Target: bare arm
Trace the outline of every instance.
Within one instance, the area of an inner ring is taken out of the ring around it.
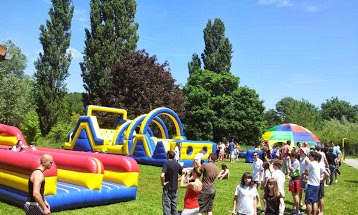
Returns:
[[[279,215],[283,215],[284,214],[285,206],[284,199],[282,198],[280,198],[279,213]]]
[[[165,173],[162,172],[160,176],[162,188],[163,187],[169,182],[165,182]]]
[[[233,201],[233,209],[231,213],[233,215],[237,214],[236,213],[236,208],[238,197],[239,196],[235,195]]]

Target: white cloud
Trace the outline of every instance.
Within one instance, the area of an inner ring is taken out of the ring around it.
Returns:
[[[264,6],[273,5],[279,7],[288,7],[293,5],[292,0],[258,0],[258,3],[261,5],[266,5]]]
[[[66,52],[69,53],[71,53],[72,57],[74,60],[81,59],[83,58],[83,54],[76,49],[72,47],[69,47]]]

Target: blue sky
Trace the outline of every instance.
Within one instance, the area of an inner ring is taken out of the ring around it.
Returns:
[[[145,49],[150,55],[156,55],[161,64],[166,60],[170,63],[171,72],[178,84],[185,84],[188,77],[187,63],[191,60],[192,53],[202,54],[204,48],[203,31],[209,19],[220,18],[226,25],[226,34],[233,46],[233,55],[231,72],[235,75],[240,77],[240,85],[245,85],[257,91],[267,108],[274,108],[276,103],[283,98],[289,96],[299,100],[303,98],[317,106],[334,96],[349,102],[353,105],[358,104],[358,1],[354,0],[217,0],[197,0],[193,1],[167,0],[138,0],[136,20],[139,24],[139,33],[138,49]],[[38,39],[40,34],[39,26],[49,19],[48,12],[51,5],[51,0],[0,0],[1,9],[0,20],[0,41],[13,40],[15,44],[21,48],[28,60],[26,73],[32,75],[35,70],[33,64],[42,48]],[[67,86],[70,92],[84,92],[79,64],[82,60],[85,39],[84,28],[89,28],[89,0],[74,0],[75,12],[72,24],[72,36],[70,48],[73,58],[70,70],[70,76],[67,81]]]

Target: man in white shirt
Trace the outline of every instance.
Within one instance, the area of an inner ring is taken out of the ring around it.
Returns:
[[[272,178],[275,178],[277,182],[279,191],[281,193],[282,197],[285,197],[285,193],[284,189],[285,179],[286,179],[285,175],[281,170],[283,164],[282,160],[275,160],[273,164],[273,168],[274,170],[272,174]]]
[[[320,179],[320,166],[318,162],[321,158],[321,155],[317,152],[311,152],[309,158],[310,162],[307,163],[306,169],[302,175],[304,175],[302,176],[308,175],[308,179],[307,184],[308,184],[306,192],[306,200],[305,198],[307,214],[308,215],[314,214],[313,215],[317,214],[318,208],[317,204],[319,199]]]
[[[254,160],[252,166],[252,179],[255,187],[258,187],[261,183],[261,181],[263,177],[263,162],[259,157],[258,153],[256,152],[254,152],[252,156],[253,156]],[[259,195],[258,194],[256,198],[258,205],[257,203],[257,207],[261,207]]]
[[[203,150],[202,150],[198,153],[197,153],[194,159],[194,160],[199,167],[200,167],[202,163],[202,158],[203,160],[205,151]]]

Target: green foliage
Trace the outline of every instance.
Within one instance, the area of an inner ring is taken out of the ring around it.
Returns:
[[[265,112],[265,118],[267,125],[266,127],[267,129],[279,124],[282,124],[281,118],[280,117],[276,111],[275,109],[269,109],[269,110]]]
[[[23,77],[24,75],[24,70],[26,67],[26,60],[27,62],[26,56],[22,53],[20,48],[15,45],[12,40],[9,40],[1,44],[7,48],[7,52],[13,56],[11,60],[5,61],[0,63],[0,80],[9,75],[13,74],[17,77]]]
[[[347,138],[352,139],[353,142],[358,143],[358,124],[356,123],[352,123],[344,119],[341,121],[337,119],[332,119],[330,120],[324,120],[323,124],[322,129],[315,131],[315,134],[319,137],[322,142],[326,142],[333,141],[336,143],[341,143],[343,138]]]
[[[57,123],[59,118],[63,114],[64,104],[64,96],[66,95],[67,91],[65,80],[69,75],[68,69],[72,58],[70,53],[67,53],[70,43],[71,35],[70,31],[74,8],[73,4],[71,0],[52,0],[52,7],[49,12],[50,20],[46,20],[46,25],[40,25],[40,41],[43,48],[43,52],[39,53],[39,57],[35,64],[36,71],[34,75],[36,81],[35,86],[35,97],[37,105],[37,111],[40,121],[40,127],[42,135],[47,135],[53,126]]]
[[[225,35],[225,26],[223,22],[219,18],[215,18],[214,23],[210,20],[208,22],[205,29],[203,30],[204,34],[205,49],[201,56],[204,64],[204,69],[212,71],[217,73],[226,72],[230,72],[231,66],[232,53],[233,53],[232,49],[232,45],[229,40]]]
[[[84,61],[80,64],[82,72],[82,76],[84,83],[84,87],[87,93],[83,95],[84,104],[98,104],[100,105],[105,103],[107,91],[108,82],[107,78],[114,68],[115,63],[121,60],[121,56],[129,52],[134,52],[136,47],[139,36],[137,35],[138,25],[135,21],[136,5],[135,0],[113,0],[109,1],[91,0],[90,7],[91,7],[90,18],[91,29],[85,29],[86,36],[84,54]]]
[[[246,87],[240,87],[235,91],[234,96],[235,105],[234,112],[234,117],[235,121],[234,122],[238,124],[238,129],[233,131],[237,132],[236,133],[235,137],[237,137],[240,142],[247,144],[253,145],[261,140],[261,136],[265,129],[264,112],[265,108],[263,105],[263,101],[259,99],[259,96],[256,91],[245,86]]]
[[[0,123],[16,126],[18,127],[24,120],[26,115],[30,110],[34,108],[33,103],[33,84],[30,79],[26,74],[25,76],[23,71],[26,67],[26,56],[21,53],[21,49],[16,46],[11,40],[9,40],[3,44],[7,49],[9,53],[13,56],[11,60],[5,61],[0,63]]]
[[[201,68],[201,62],[199,57],[195,52],[192,56],[192,61],[188,63],[188,65],[189,75],[196,70]]]
[[[41,135],[40,127],[39,122],[39,118],[35,110],[32,110],[27,114],[23,123],[21,123],[20,128],[28,144],[32,144],[35,145],[37,140]]]
[[[335,119],[341,120],[342,118],[343,117],[347,119],[348,121],[353,122],[358,122],[358,110],[357,105],[355,106],[351,106],[349,102],[338,99],[338,97],[332,97],[329,101],[327,98],[326,102],[321,104],[321,108],[322,118],[326,120]]]
[[[310,130],[315,130],[321,128],[322,124],[322,119],[319,111],[317,107],[310,103],[306,100],[302,99],[301,101],[294,99],[290,97],[286,97],[277,102],[276,106],[276,110],[280,117],[282,123],[292,123],[297,124],[306,128]]]
[[[81,93],[74,92],[66,94],[64,99],[66,104],[68,115],[75,114],[83,115],[85,114],[85,110],[82,101],[82,95]]]
[[[246,87],[238,87],[239,82],[239,78],[227,72],[217,73],[211,71],[199,69],[193,72],[190,76],[187,83],[183,89],[185,100],[184,104],[186,111],[184,119],[185,129],[186,134],[189,139],[195,139],[212,140],[217,142],[226,139],[234,138],[244,143],[248,143],[252,144],[258,140],[264,128],[263,120],[263,110],[264,112],[263,102],[259,98],[256,92]]]

